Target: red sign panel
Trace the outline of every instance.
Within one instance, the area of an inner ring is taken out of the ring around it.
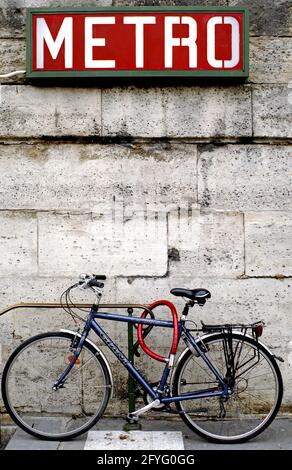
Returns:
[[[213,76],[248,76],[248,22],[246,9],[220,9],[172,8],[162,9],[153,8],[105,9],[95,10],[91,8],[86,11],[58,9],[28,9],[28,35],[27,40],[28,68],[28,77],[89,76]]]

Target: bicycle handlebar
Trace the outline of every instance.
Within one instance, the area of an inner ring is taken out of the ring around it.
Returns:
[[[93,274],[93,276],[95,279],[96,280],[104,281],[106,280],[106,276],[104,275],[97,275]]]
[[[94,287],[94,286],[99,288],[103,288],[104,287],[104,283],[102,283],[94,279],[92,280],[91,280],[86,284],[90,287]]]
[[[105,284],[98,281],[102,280],[106,280],[106,276],[104,275],[94,275],[96,274],[91,275],[85,274],[81,274],[79,277],[79,288],[84,289],[92,287],[103,288]]]

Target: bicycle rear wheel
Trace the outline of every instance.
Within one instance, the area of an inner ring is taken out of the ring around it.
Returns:
[[[86,342],[77,361],[68,375],[63,387],[54,392],[52,387],[68,365],[71,359],[74,335],[63,332],[52,332],[42,334],[31,338],[19,346],[12,354],[8,360],[3,372],[2,383],[2,395],[5,406],[12,419],[25,431],[38,438],[50,440],[64,440],[75,437],[87,431],[96,423],[103,413],[107,405],[110,395],[111,383],[107,368],[101,356],[97,354],[95,348]]]
[[[177,409],[185,423],[194,431],[202,437],[214,442],[223,443],[243,442],[252,438],[264,431],[274,419],[280,407],[283,393],[283,385],[280,370],[274,358],[264,346],[258,343],[254,339],[234,333],[232,337],[232,344],[235,355],[235,382],[231,396],[225,398],[219,397],[206,398],[176,402]],[[216,388],[220,389],[220,385],[201,357],[194,355],[192,351],[188,350],[177,367],[173,384],[173,394],[178,395],[191,392]],[[224,343],[227,337],[222,333],[217,333],[204,340],[207,350],[206,355],[222,377],[227,379],[227,373],[226,358],[224,352]]]

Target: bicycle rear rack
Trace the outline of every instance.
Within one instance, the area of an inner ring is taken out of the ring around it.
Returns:
[[[207,325],[202,320],[202,332],[223,332],[230,333],[235,330],[237,330],[246,335],[248,330],[251,330],[253,338],[258,339],[262,335],[265,324],[263,321],[258,321],[254,323],[247,324],[239,323],[233,323],[235,324],[230,323],[214,325],[211,324]]]

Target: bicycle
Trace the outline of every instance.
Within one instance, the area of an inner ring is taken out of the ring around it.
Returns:
[[[207,289],[172,289],[171,294],[188,299],[179,319],[174,305],[168,301],[157,301],[150,305],[140,317],[123,315],[100,311],[99,306],[106,277],[97,275],[81,275],[79,281],[63,293],[62,300],[65,310],[72,315],[76,315],[70,295],[71,290],[77,287],[91,290],[95,295],[95,301],[87,315],[83,331],[62,330],[40,334],[25,341],[10,356],[4,368],[2,380],[2,395],[6,409],[16,424],[33,436],[48,440],[64,440],[79,436],[89,430],[103,415],[113,391],[113,376],[107,358],[88,336],[91,331],[95,332],[132,376],[143,391],[145,405],[128,416],[129,421],[137,420],[140,415],[150,410],[156,410],[177,413],[192,430],[202,437],[214,442],[229,443],[243,442],[258,435],[269,426],[279,411],[283,393],[283,382],[276,359],[283,360],[274,355],[259,339],[263,332],[264,323],[207,325],[202,322],[201,328],[188,319],[189,310],[196,304],[202,307],[211,296]],[[160,381],[153,385],[141,374],[99,324],[98,319],[113,321],[130,322],[138,326],[138,343],[147,354],[165,365]],[[145,337],[154,326],[173,329],[173,340],[168,358],[161,356],[150,350],[145,342]],[[155,319],[154,310],[159,305],[165,305],[171,310],[172,320]],[[185,341],[187,347],[177,359],[177,349],[181,338]]]

